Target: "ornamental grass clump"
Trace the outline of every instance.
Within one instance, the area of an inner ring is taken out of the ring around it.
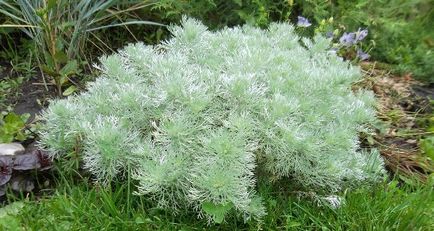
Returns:
[[[358,133],[368,130],[368,125],[375,120],[373,92],[363,90],[351,91],[351,84],[361,78],[360,71],[328,50],[331,46],[328,39],[316,35],[313,40],[297,37],[292,25],[281,23],[271,24],[267,31],[249,26],[228,28],[215,32],[208,31],[205,26],[193,19],[184,19],[181,26],[171,26],[173,38],[157,46],[147,46],[141,43],[129,45],[116,54],[101,58],[101,77],[88,85],[88,92],[53,102],[44,114],[46,124],[41,136],[41,143],[54,158],[61,158],[72,150],[80,150],[85,167],[94,175],[96,181],[105,184],[131,176],[137,187],[135,193],[155,200],[159,205],[175,211],[179,208],[191,207],[201,216],[221,222],[228,211],[235,210],[246,218],[259,219],[267,213],[255,189],[257,180],[276,181],[286,178],[300,189],[324,195],[336,193],[344,189],[373,183],[384,178],[383,162],[376,151],[367,152],[359,147]]]

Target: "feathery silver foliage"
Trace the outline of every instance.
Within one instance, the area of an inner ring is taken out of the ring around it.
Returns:
[[[366,130],[368,124],[375,120],[374,97],[370,91],[351,91],[351,84],[361,78],[360,70],[329,52],[329,40],[319,36],[310,39],[297,37],[292,25],[281,23],[271,24],[267,31],[249,26],[230,28],[215,32],[208,31],[205,26],[193,19],[184,19],[181,26],[171,27],[173,38],[157,46],[147,46],[141,43],[129,45],[116,54],[101,58],[102,76],[88,86],[88,92],[52,103],[44,115],[46,123],[41,142],[50,152],[53,157],[61,157],[79,143],[84,146],[82,154],[85,166],[99,182],[106,183],[129,171],[138,182],[136,194],[145,195],[156,200],[160,206],[175,208],[185,205],[196,210],[200,216],[220,220],[221,216],[209,212],[214,209],[220,213],[232,208],[250,218],[259,219],[266,213],[259,196],[255,191],[256,181],[263,176],[255,174],[257,168],[276,179],[288,177],[306,190],[332,194],[346,188],[381,180],[384,173],[383,163],[377,152],[367,153],[359,148],[358,132]]]

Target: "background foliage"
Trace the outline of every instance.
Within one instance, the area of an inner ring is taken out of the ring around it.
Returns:
[[[393,65],[394,70],[401,74],[410,73],[416,77],[429,82],[434,82],[434,36],[434,30],[432,26],[434,19],[434,1],[430,0],[365,0],[347,1],[343,0],[333,1],[319,1],[311,0],[309,1],[300,1],[300,11],[305,15],[315,19],[319,23],[323,18],[334,17],[335,27],[347,30],[357,30],[358,27],[368,28],[370,33],[369,39],[373,40],[374,45],[371,51],[373,59]]]
[[[369,28],[369,38],[372,42],[370,52],[373,59],[392,65],[395,71],[400,74],[410,73],[417,78],[430,82],[434,82],[434,72],[432,66],[434,66],[434,31],[431,26],[434,18],[433,0],[364,0],[348,1],[342,0],[332,1],[328,0],[286,1],[251,0],[223,1],[212,0],[204,1],[180,1],[168,0],[159,2],[151,9],[162,19],[167,23],[179,21],[182,14],[190,15],[199,19],[212,28],[218,28],[246,23],[263,27],[274,21],[295,21],[299,14],[309,18],[316,25],[320,25],[322,20],[334,17],[333,27],[342,31],[355,31],[359,28]]]
[[[332,28],[344,31],[355,31],[360,27],[369,29],[369,39],[373,41],[370,46],[372,59],[392,65],[395,71],[400,74],[409,73],[418,78],[430,82],[434,82],[433,64],[433,39],[434,33],[431,27],[431,23],[434,19],[433,0],[361,0],[351,1],[309,0],[305,1],[291,0],[272,1],[268,0],[237,0],[223,1],[219,0],[191,1],[164,0],[160,1],[129,1],[113,0],[96,10],[93,14],[97,22],[101,25],[111,19],[115,19],[119,23],[128,22],[128,18],[132,18],[160,23],[168,25],[179,21],[183,15],[188,15],[199,19],[212,29],[248,23],[256,26],[265,27],[271,22],[278,21],[296,21],[298,15],[302,15],[311,20],[315,26],[320,25],[322,20],[334,17]],[[169,32],[163,27],[136,26],[132,25],[121,28],[110,28],[92,32],[89,38],[87,33],[79,35],[78,40],[72,38],[80,31],[85,31],[90,27],[84,22],[71,27],[72,20],[51,20],[51,16],[46,20],[50,20],[52,25],[47,24],[42,21],[35,21],[27,24],[37,26],[41,23],[52,28],[58,28],[61,36],[57,36],[68,50],[64,51],[69,59],[74,59],[78,50],[85,51],[82,57],[90,57],[89,52],[100,54],[101,49],[105,52],[114,50],[125,45],[129,41],[146,41],[154,44],[167,36]],[[10,34],[12,30],[1,28],[0,37],[3,41],[1,46],[9,46],[7,50],[22,43],[11,40],[6,34]],[[0,18],[5,24],[19,16],[16,11],[13,15],[0,14]],[[88,37],[91,43],[96,46],[83,50],[83,41]],[[44,41],[38,41],[40,45],[51,44],[50,37],[45,36]],[[62,8],[62,1],[53,0],[46,3],[54,2]],[[76,45],[68,45],[67,41],[78,41]],[[115,9],[111,10],[107,7],[115,5]],[[108,47],[105,41],[111,41]],[[81,6],[77,1],[76,6]],[[45,57],[42,52],[40,57]],[[72,14],[69,18],[75,18]]]
[[[149,5],[135,1],[121,1],[117,0],[99,1],[95,1],[79,0],[75,1],[57,0],[41,0],[27,1],[23,0],[13,1],[0,0],[0,13],[7,16],[6,21],[0,26],[7,28],[17,28],[23,32],[34,44],[32,52],[36,54],[38,65],[45,74],[52,77],[57,88],[58,93],[62,94],[62,86],[71,83],[71,75],[77,75],[80,71],[80,62],[83,62],[87,57],[84,51],[87,43],[92,42],[91,36],[98,40],[99,39],[94,33],[94,31],[106,28],[131,24],[158,24],[146,21],[131,21],[124,22],[126,14],[132,11],[140,9]],[[44,83],[46,80],[42,74]],[[127,19],[132,17],[127,15]]]

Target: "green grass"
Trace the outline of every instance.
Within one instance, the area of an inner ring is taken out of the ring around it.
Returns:
[[[324,205],[319,207],[314,203],[304,199],[299,199],[295,194],[283,193],[274,196],[272,186],[262,184],[259,189],[259,193],[264,196],[268,214],[261,223],[253,222],[244,223],[242,217],[229,216],[223,224],[217,225],[209,225],[189,211],[180,211],[175,216],[169,212],[155,208],[153,203],[142,197],[134,196],[128,197],[128,187],[119,185],[113,186],[113,190],[109,191],[84,183],[74,185],[64,184],[58,187],[54,195],[38,200],[29,200],[8,207],[20,207],[5,215],[0,208],[0,230],[157,230],[312,230],[434,230],[434,196],[432,183],[415,187],[405,186],[398,186],[396,180],[372,189],[361,189],[345,193],[345,204],[336,210]]]

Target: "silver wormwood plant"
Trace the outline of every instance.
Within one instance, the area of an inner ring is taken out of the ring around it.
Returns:
[[[344,189],[381,180],[384,174],[383,162],[376,151],[366,152],[359,147],[358,133],[367,130],[367,125],[375,121],[374,98],[370,91],[351,91],[351,84],[361,78],[360,70],[328,51],[331,42],[319,35],[311,39],[297,37],[292,25],[281,23],[271,24],[267,31],[249,26],[228,28],[215,32],[208,31],[206,27],[194,19],[184,19],[181,26],[170,27],[173,38],[157,46],[149,46],[139,43],[127,46],[116,54],[101,58],[102,76],[87,86],[89,91],[52,103],[43,116],[47,123],[41,135],[41,143],[50,153],[53,158],[61,158],[80,144],[84,165],[98,181],[103,184],[131,175],[137,182],[136,194],[153,198],[160,206],[172,208],[191,207],[201,216],[220,223],[229,210],[236,210],[247,219],[261,219],[266,213],[260,197],[255,191],[257,180],[266,177],[275,180],[285,178],[307,190],[330,195]]]

